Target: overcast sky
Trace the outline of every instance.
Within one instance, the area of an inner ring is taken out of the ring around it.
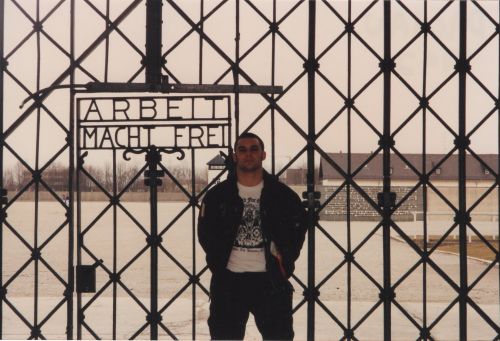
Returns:
[[[5,2],[4,54],[8,57],[8,70],[30,91],[37,90],[37,74],[41,75],[39,88],[47,87],[68,68],[69,59],[54,43],[69,52],[70,44],[70,1],[66,0],[43,24],[43,29],[50,38],[41,33],[40,62],[37,66],[37,48],[36,34],[29,35],[34,25],[10,0]],[[308,2],[303,2],[278,26],[285,39],[277,34],[275,44],[275,75],[272,74],[272,37],[269,33],[258,47],[241,61],[241,67],[258,85],[270,85],[274,77],[275,84],[287,87],[304,70],[302,57],[307,57],[308,21]],[[344,25],[328,6],[319,0],[317,4],[316,55],[321,56],[319,72],[344,94],[348,93],[348,43],[347,34],[325,53],[325,49],[344,31]],[[75,73],[75,83],[85,83],[92,80],[122,82],[129,81],[140,67],[140,55],[115,31],[110,35],[107,75],[105,66],[106,46],[105,41],[81,63],[83,69]],[[199,83],[199,35],[192,33],[182,43],[167,55],[167,68],[180,83]],[[203,24],[206,34],[232,59],[235,54],[235,0],[230,0]],[[82,1],[76,1],[75,56],[79,57],[105,28],[105,21],[89,6]],[[353,35],[351,49],[351,93],[356,94],[378,71],[378,59]],[[423,90],[424,42],[423,35],[396,59],[396,71],[421,95]],[[471,61],[473,73],[494,95],[498,95],[499,69],[499,35]],[[428,95],[453,72],[454,59],[429,35],[427,46],[427,71],[425,84]],[[240,56],[269,31],[269,25],[248,3],[240,1]],[[383,56],[383,2],[378,2],[355,24],[355,30],[379,56]],[[277,103],[303,131],[307,132],[307,78],[302,77]],[[319,74],[316,78],[316,130],[320,131],[345,103]],[[292,126],[276,112],[275,117],[276,146],[275,151],[277,164],[283,164],[306,144]],[[356,99],[355,105],[377,130],[382,132],[383,87],[381,76]],[[456,77],[430,100],[430,105],[453,130],[458,130],[458,78]],[[420,26],[398,3],[392,2],[392,50],[394,55],[419,32]],[[454,55],[458,55],[459,9],[457,0],[431,26],[433,32]],[[37,115],[31,115],[6,141],[31,165],[35,164]],[[494,106],[494,101],[469,77],[467,81],[467,131],[472,130]],[[395,130],[418,106],[418,99],[393,76],[392,87],[391,129]],[[468,56],[495,32],[495,27],[477,7],[468,2]],[[335,122],[327,128],[317,141],[326,152],[348,152],[348,113],[344,110]],[[42,110],[40,122],[40,165],[65,143],[63,130]],[[4,127],[8,128],[32,102],[19,110],[19,105],[28,94],[10,75],[4,73]],[[435,117],[426,113],[426,149],[428,153],[447,153],[453,146],[454,137]],[[421,110],[411,122],[395,136],[396,146],[402,153],[420,153],[423,149],[423,115]],[[189,24],[166,2],[163,7],[163,52],[168,51],[190,28]],[[370,152],[377,148],[378,136],[355,112],[351,116],[351,152]],[[145,51],[145,2],[140,4],[118,27],[139,50]],[[498,113],[495,113],[471,138],[473,149],[478,153],[498,153]],[[228,65],[208,43],[203,42],[202,83],[212,84],[228,69]],[[258,117],[268,104],[262,96],[253,94],[240,97],[240,130],[244,129]],[[67,89],[52,93],[43,104],[65,125],[69,125],[69,98]],[[269,111],[252,130],[262,135],[271,154],[271,115]],[[195,23],[200,19],[200,2],[182,0],[177,4]],[[114,19],[133,1],[127,0],[110,0],[110,18]],[[424,2],[411,0],[403,2],[421,21],[424,17]],[[253,1],[254,6],[272,21],[273,10],[271,1]],[[277,1],[277,21],[295,5],[297,1]],[[494,20],[498,21],[498,2],[478,1]],[[37,1],[19,1],[25,12],[35,20],[37,16]],[[40,0],[39,14],[42,19],[60,1]],[[330,5],[347,20],[348,16],[348,1],[330,1]],[[369,5],[370,1],[352,1],[352,17],[356,18]],[[447,2],[428,1],[428,17],[432,18]],[[196,163],[203,163],[214,155],[215,151],[197,153]],[[205,1],[205,14],[220,3],[215,0]],[[7,166],[15,163],[14,157],[8,152],[4,156]],[[106,1],[92,1],[105,14]],[[229,72],[220,84],[233,84],[232,76]],[[17,51],[11,52],[27,35],[29,37]],[[59,161],[66,163],[68,153],[63,153]],[[133,81],[144,82],[143,72]],[[302,165],[306,159],[300,158],[296,165]],[[294,45],[292,49],[285,40]]]

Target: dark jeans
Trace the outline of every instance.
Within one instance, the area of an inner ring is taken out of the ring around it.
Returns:
[[[264,340],[292,340],[294,335],[293,329],[292,300],[293,289],[290,283],[286,282],[279,288],[274,288],[267,273],[235,273],[228,271],[222,274],[213,275],[211,283],[210,294],[211,300],[208,323],[212,340],[240,340],[244,338],[246,325],[250,312],[254,316],[257,327]]]

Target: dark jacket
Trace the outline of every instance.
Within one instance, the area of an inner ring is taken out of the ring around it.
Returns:
[[[271,274],[273,279],[282,280],[291,276],[295,267],[295,262],[298,257],[304,241],[307,228],[305,211],[298,195],[286,185],[278,181],[275,177],[264,171],[264,185],[262,190],[260,203],[261,225],[264,239],[267,271]],[[198,220],[198,235],[199,241],[206,254],[206,260],[209,268],[214,274],[225,271],[230,254],[232,250],[243,211],[243,200],[239,197],[236,179],[231,178],[218,184],[208,191],[203,200]],[[270,254],[270,243],[272,239],[282,257],[282,264],[286,274],[284,277],[276,258]]]

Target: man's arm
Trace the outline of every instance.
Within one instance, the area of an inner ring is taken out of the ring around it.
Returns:
[[[203,199],[199,213],[197,230],[198,232],[198,240],[203,249],[206,254],[209,253],[211,241],[210,242],[211,236],[211,232],[210,234],[211,226],[211,221],[210,217],[212,213],[210,207],[210,203],[209,196],[210,195],[206,194]]]
[[[305,235],[307,231],[307,226],[306,213],[301,200],[297,194],[292,189],[288,188],[285,192],[287,194],[282,197],[284,207],[282,206],[284,218],[282,221],[288,235],[285,239],[287,242],[281,245],[282,250],[276,250],[273,254],[275,257],[282,273],[286,278],[290,277],[294,271],[295,266],[294,265],[299,256],[305,239]]]
[[[294,247],[291,256],[294,262],[296,261],[299,256],[305,240],[305,235],[307,231],[307,217],[305,209],[302,202],[297,194],[294,191],[293,198],[290,203],[291,221],[292,232],[294,237]]]

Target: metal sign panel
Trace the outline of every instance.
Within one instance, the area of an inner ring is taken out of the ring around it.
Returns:
[[[162,96],[160,97],[93,97],[77,99],[77,112],[78,140],[81,149],[112,149],[145,148],[154,145],[160,148],[229,148],[231,116],[231,103],[230,96]]]

